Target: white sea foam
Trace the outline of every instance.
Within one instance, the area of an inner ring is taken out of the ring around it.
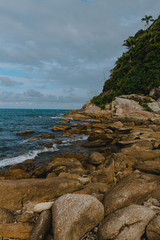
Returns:
[[[50,118],[55,119],[61,119],[63,117],[61,116],[57,117],[59,116],[53,116]]]
[[[71,137],[73,138],[64,138],[66,139],[62,140],[62,144],[60,144],[64,146],[69,145],[74,142],[79,141],[87,140],[88,138],[88,136],[83,134],[84,135],[76,135]]]
[[[57,144],[53,144],[53,147],[51,148],[45,148],[38,150],[34,150],[29,152],[22,155],[21,155],[14,157],[10,158],[6,158],[1,161],[0,162],[0,167],[4,167],[7,166],[12,165],[23,162],[24,161],[29,159],[33,159],[39,154],[45,152],[54,152],[59,150],[56,145]]]

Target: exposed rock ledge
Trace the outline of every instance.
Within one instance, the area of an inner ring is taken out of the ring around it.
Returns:
[[[92,119],[107,119],[114,118],[118,119],[122,121],[132,121],[138,124],[143,121],[148,122],[146,121],[152,122],[158,124],[160,124],[160,120],[159,116],[160,112],[160,98],[157,100],[155,100],[150,97],[141,96],[133,94],[131,95],[125,95],[117,97],[115,99],[112,103],[108,104],[106,104],[105,109],[101,109],[97,106],[89,101],[83,106],[81,110],[75,110],[71,112],[68,116],[74,118],[75,120],[79,120],[86,119],[86,115],[90,117]]]

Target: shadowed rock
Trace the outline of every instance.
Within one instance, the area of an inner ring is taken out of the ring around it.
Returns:
[[[43,240],[45,236],[48,232],[51,226],[51,212],[50,210],[46,210],[42,212],[39,217],[37,221],[30,234],[30,240]]]

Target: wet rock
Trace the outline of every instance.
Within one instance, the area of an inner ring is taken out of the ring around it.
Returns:
[[[103,163],[104,163],[105,159],[105,158],[101,153],[97,152],[92,152],[94,153],[91,153],[89,161],[90,163],[95,165],[99,165]]]
[[[7,180],[11,180],[26,179],[31,178],[31,175],[22,169],[8,169],[5,174],[5,179]]]
[[[95,198],[89,195],[69,194],[65,195],[64,195],[58,199],[57,199],[52,208],[52,212],[53,216],[52,220],[53,222],[53,228],[54,238],[57,240],[79,240],[82,236],[93,228],[100,223],[104,216],[104,209],[102,204]]]
[[[15,134],[17,135],[25,135],[34,133],[34,131],[32,130],[26,130],[28,131],[24,131],[17,133]]]
[[[78,160],[84,158],[84,154],[80,153],[70,152],[67,152],[63,153],[56,154],[52,157],[51,161],[55,160],[57,158],[76,158]]]
[[[52,129],[52,131],[65,131],[69,129],[70,129],[70,127],[66,125],[54,125]]]
[[[42,165],[37,167],[36,167],[32,173],[33,176],[41,178],[45,178],[47,174],[48,169],[48,165]]]
[[[157,216],[152,220],[151,221],[148,225],[146,229],[146,233],[147,237],[148,240],[160,240],[160,215]]]
[[[109,143],[113,141],[113,137],[112,134],[107,134],[105,133],[101,134],[96,132],[98,131],[92,131],[89,136],[88,139],[88,141],[91,141],[100,140],[98,139],[103,140],[107,143]]]
[[[59,123],[63,123],[66,124],[70,122],[70,120],[68,119],[63,119],[59,121]]]
[[[48,232],[51,226],[51,221],[52,217],[51,215],[51,211],[47,210],[46,210],[42,212],[39,217],[37,221],[30,234],[30,240],[43,240],[45,236]]]
[[[15,181],[9,180],[1,180],[0,185],[0,208],[4,208],[13,211],[20,209],[24,206],[23,205],[29,201],[31,202],[38,203],[42,202],[49,201],[62,195],[67,193],[71,193],[79,190],[84,188],[84,185],[79,182],[79,180],[75,179],[70,179],[58,177],[54,178],[53,176],[53,178],[41,179],[24,179]]]
[[[33,160],[29,159],[31,160],[27,160],[21,163],[16,164],[11,166],[10,168],[9,166],[9,170],[17,169],[21,169],[28,172],[32,171],[34,168],[35,167],[34,164]]]
[[[149,222],[155,215],[154,211],[146,207],[138,205],[131,205],[129,206],[121,209],[107,216],[103,221],[99,229],[99,234],[98,232],[99,240],[115,239],[113,240],[125,240],[123,239],[132,240],[140,240],[145,231],[145,228]]]
[[[87,143],[82,144],[83,147],[90,148],[94,148],[105,147],[107,143],[105,142],[107,141],[99,139],[97,140],[91,141]]]
[[[45,135],[33,137],[26,139],[29,140],[35,140],[48,139],[55,139],[55,136],[52,134],[45,134]]]
[[[126,207],[127,206],[131,204],[139,204],[143,202],[144,200],[148,200],[152,196],[153,192],[157,190],[160,183],[160,177],[154,175],[142,173],[134,173],[132,174],[131,174],[125,178],[124,178],[116,185],[105,194],[104,203],[105,211],[105,215],[107,215],[111,213],[120,208]]]
[[[15,222],[15,218],[13,214],[9,211],[5,209],[0,208],[0,223],[14,223]]]

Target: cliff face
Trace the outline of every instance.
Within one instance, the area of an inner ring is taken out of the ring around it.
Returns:
[[[147,30],[139,30],[135,35],[130,37],[126,40],[125,40],[123,45],[127,47],[128,51],[126,52],[116,61],[114,69],[111,70],[111,74],[109,79],[105,82],[102,93],[98,96],[93,97],[92,102],[93,103],[102,108],[104,108],[106,103],[111,102],[116,96],[134,94],[141,94],[148,95],[152,88],[157,88],[160,84],[160,17],[157,18]]]

